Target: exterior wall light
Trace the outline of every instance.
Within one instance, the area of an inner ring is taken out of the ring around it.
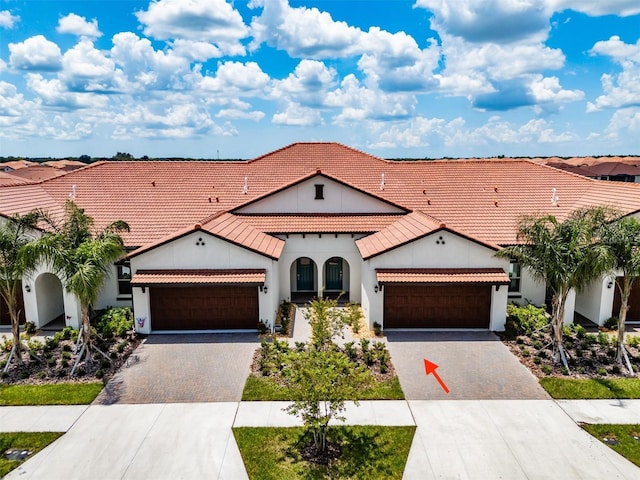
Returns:
[[[376,293],[380,292],[378,291],[380,290],[378,285],[375,285],[374,288],[374,292]]]
[[[607,288],[610,289],[613,287],[613,281],[610,280],[607,284]]]
[[[31,292],[31,288],[30,285],[26,285],[25,288],[25,289],[27,292]]]

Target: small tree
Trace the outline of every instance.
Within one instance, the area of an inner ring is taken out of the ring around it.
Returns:
[[[307,431],[311,432],[316,450],[322,453],[326,448],[327,427],[331,419],[344,421],[345,401],[357,398],[358,393],[371,382],[370,373],[363,367],[351,361],[347,355],[340,351],[332,349],[322,350],[311,347],[301,352],[291,352],[284,373],[291,395],[294,400],[286,409],[287,412],[301,418]]]
[[[601,241],[610,249],[613,260],[613,268],[621,271],[623,278],[615,283],[620,292],[621,298],[620,310],[618,316],[618,340],[616,361],[633,373],[629,359],[625,349],[625,337],[626,319],[629,306],[629,300],[634,283],[640,278],[640,222],[633,217],[624,217],[615,221],[603,224],[601,235]]]
[[[40,217],[39,213],[33,212],[26,215],[15,215],[0,223],[0,296],[6,303],[10,318],[13,341],[10,356],[5,367],[5,372],[9,367],[13,357],[18,364],[22,362],[21,353],[20,327],[19,322],[20,318],[19,299],[18,293],[21,286],[22,277],[32,271],[37,263],[36,257],[27,253],[26,245],[32,240],[29,235],[29,231],[34,229]]]
[[[338,348],[332,340],[341,334],[345,326],[345,316],[343,310],[338,308],[336,299],[315,299],[308,304],[306,316],[310,323],[312,331],[311,344],[305,349],[298,349],[289,353],[282,371],[294,403],[285,409],[289,413],[301,418],[307,431],[312,433],[315,448],[319,452],[325,452],[328,422],[332,419],[344,420],[342,414],[346,400],[355,400],[361,390],[371,383],[371,375],[366,368],[352,361],[349,356]]]
[[[64,219],[61,224],[47,218],[49,229],[41,238],[26,247],[35,255],[50,263],[53,269],[60,277],[67,291],[73,294],[79,300],[81,311],[81,338],[82,348],[72,370],[72,374],[83,357],[86,357],[87,364],[92,362],[91,349],[100,351],[91,343],[90,312],[96,301],[113,264],[126,254],[119,232],[129,231],[128,225],[122,221],[115,221],[97,234],[92,231],[93,219],[72,201],[66,200]]]
[[[553,341],[556,361],[561,360],[568,370],[568,365],[562,343],[562,330],[567,296],[572,289],[578,292],[610,270],[612,262],[609,250],[597,240],[599,229],[608,217],[608,210],[600,207],[575,211],[566,219],[560,222],[554,215],[540,216],[525,216],[518,224],[518,236],[524,243],[507,247],[495,254],[502,258],[513,258],[526,268],[534,278],[543,283],[552,291],[552,306],[551,321],[553,328]]]

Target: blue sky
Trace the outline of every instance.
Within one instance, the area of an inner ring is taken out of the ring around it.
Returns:
[[[429,157],[640,155],[640,2],[636,0],[317,0],[255,0],[227,2],[223,0],[86,0],[80,1],[0,0],[0,156],[55,157],[87,155],[108,157],[126,151],[138,157],[251,158],[297,141],[337,141],[382,157]]]

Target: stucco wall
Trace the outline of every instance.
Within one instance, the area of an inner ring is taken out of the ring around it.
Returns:
[[[507,273],[509,266],[509,260],[496,258],[494,250],[447,231],[440,231],[373,258],[365,262],[362,273],[362,304],[371,326],[375,321],[383,325],[383,292],[375,293],[376,277],[375,269],[380,268],[501,268]],[[497,331],[503,330],[506,317],[507,293],[507,286],[501,286],[499,290],[492,288],[492,300],[490,328]]]
[[[292,290],[295,286],[295,262],[297,258],[304,257],[312,258],[317,267],[317,277],[314,285],[320,290],[324,287],[323,267],[326,261],[333,257],[341,257],[348,264],[348,274],[344,279],[344,287],[347,287],[351,301],[361,302],[361,279],[362,259],[354,241],[363,235],[353,237],[349,234],[332,234],[304,234],[291,234],[287,237],[281,236],[286,242],[281,256],[278,263],[279,275],[279,300],[290,299]],[[343,261],[343,270],[347,271]]]
[[[607,276],[593,282],[583,291],[576,296],[575,305],[575,311],[601,326],[612,314],[613,301],[615,292],[614,277]]]
[[[214,269],[257,268],[266,270],[266,277],[265,284],[268,288],[267,293],[259,292],[258,298],[260,319],[268,324],[273,325],[278,306],[278,273],[277,262],[257,253],[230,243],[204,232],[199,231],[190,234],[131,258],[131,268],[132,274],[141,269]],[[140,287],[133,287],[133,297],[134,315],[136,319],[145,319],[143,328],[136,322],[136,328],[141,333],[150,333],[152,326],[152,320],[149,304],[149,289],[145,288],[144,293]],[[197,246],[196,243],[205,243]]]
[[[322,176],[318,176],[310,179],[237,210],[240,213],[326,213],[401,213],[401,209],[376,198]],[[315,199],[316,193],[315,184],[324,184],[324,199]]]
[[[23,291],[25,314],[26,320],[32,322],[39,327],[43,326],[64,312],[65,318],[65,324],[74,328],[80,328],[81,312],[80,306],[75,296],[67,292],[62,283],[58,285],[52,278],[53,274],[49,266],[42,264],[31,275],[23,278]]]

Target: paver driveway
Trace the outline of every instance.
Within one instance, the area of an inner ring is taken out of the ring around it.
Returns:
[[[114,377],[94,402],[102,404],[123,403],[178,403],[239,401],[248,375],[253,353],[260,343],[257,334],[234,333],[236,334],[202,334],[152,335],[148,337],[129,359],[129,366],[123,367]]]
[[[409,400],[447,399],[451,400],[468,399],[481,400],[504,399],[546,399],[550,398],[539,385],[537,380],[492,332],[429,332],[392,331],[385,332],[391,357],[399,377],[405,396]],[[438,365],[437,373],[451,391],[447,395],[432,375],[426,376],[424,366],[424,358]]]

